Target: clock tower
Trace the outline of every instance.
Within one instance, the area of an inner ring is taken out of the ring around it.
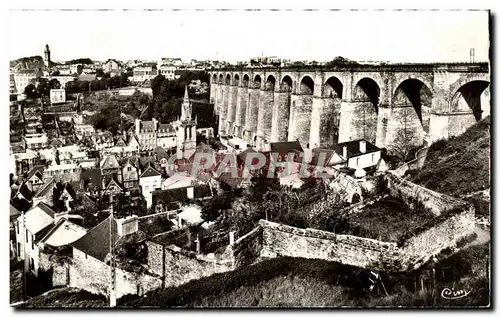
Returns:
[[[192,118],[192,105],[189,99],[187,85],[185,87],[185,93],[181,107],[181,116],[178,120],[173,123],[176,131],[177,141],[176,139],[177,147],[177,159],[189,158],[195,152],[196,148],[196,130],[197,120]]]

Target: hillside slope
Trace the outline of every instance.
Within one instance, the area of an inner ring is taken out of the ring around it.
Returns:
[[[488,216],[489,210],[490,166],[490,115],[488,117],[477,123],[470,128],[460,136],[450,138],[449,140],[441,140],[434,143],[430,146],[424,166],[421,170],[408,172],[411,181],[433,190],[469,201],[476,206],[476,214]]]

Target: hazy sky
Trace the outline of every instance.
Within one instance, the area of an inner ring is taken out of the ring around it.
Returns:
[[[82,57],[103,60],[110,58],[127,59],[157,59],[165,57],[230,60],[246,60],[253,56],[274,55],[295,60],[329,60],[336,56],[342,56],[356,60],[377,60],[405,62],[468,61],[470,48],[475,48],[476,61],[488,61],[489,44],[488,13],[484,11],[289,11],[282,12],[262,11],[258,12],[232,11],[116,11],[11,11],[8,17],[10,29],[8,33],[9,44],[7,53],[10,59],[34,55],[43,55],[44,44],[49,44],[53,60],[66,60]]]

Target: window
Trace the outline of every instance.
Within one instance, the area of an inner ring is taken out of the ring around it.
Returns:
[[[31,249],[34,250],[34,240],[32,236],[31,243]]]
[[[128,166],[130,167],[127,167],[127,171],[129,172],[132,171],[132,167]]]
[[[19,229],[20,225],[19,222],[16,226],[16,231],[18,235],[19,233]]]
[[[26,228],[26,243],[30,242],[29,241],[28,231]]]
[[[375,161],[375,154],[372,154],[372,163],[376,162]]]
[[[359,166],[360,160],[358,157],[356,160],[356,166]]]
[[[30,260],[30,268],[33,272],[35,269],[34,260],[32,257]]]

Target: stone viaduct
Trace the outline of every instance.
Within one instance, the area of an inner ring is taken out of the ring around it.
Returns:
[[[209,70],[210,80],[210,100],[215,106],[215,112],[219,121],[219,133],[237,136],[261,149],[271,142],[299,140],[305,147],[331,147],[338,143],[364,138],[382,148],[395,149],[397,143],[420,145],[461,133],[471,125],[490,113],[490,72],[488,63],[448,63],[444,64],[396,64],[336,66],[329,68],[322,67],[278,68],[273,67],[257,68],[230,68]]]

